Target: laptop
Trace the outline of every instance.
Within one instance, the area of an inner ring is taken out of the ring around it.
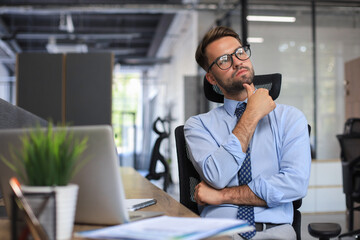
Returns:
[[[121,179],[117,153],[111,126],[105,125],[95,125],[93,126],[82,126],[66,127],[67,131],[72,131],[75,137],[81,139],[88,136],[87,148],[81,156],[83,158],[87,158],[87,162],[76,175],[71,182],[79,185],[79,189],[78,196],[75,219],[75,223],[88,224],[111,225],[128,222],[150,217],[162,215],[162,212],[137,211],[129,211],[128,209],[137,209],[142,200],[128,200],[137,204],[134,206],[129,206],[126,202],[123,184]],[[10,144],[16,148],[20,148],[22,145],[20,137],[27,133],[30,129],[8,129],[4,130],[0,130],[0,155],[4,156],[6,159],[11,160],[9,149]],[[0,160],[0,178],[1,188],[3,193],[7,215],[11,217],[11,201],[10,203],[11,190],[9,184],[9,179],[17,175]],[[157,203],[152,199],[146,199],[144,206]],[[54,131],[59,130],[54,127]]]

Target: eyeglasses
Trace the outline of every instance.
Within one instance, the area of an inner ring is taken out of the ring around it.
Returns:
[[[208,69],[208,73],[209,72],[211,68],[215,63],[220,69],[225,70],[229,69],[233,64],[233,57],[231,56],[235,55],[238,60],[244,61],[250,58],[251,54],[250,46],[249,45],[245,45],[245,46],[239,48],[234,51],[234,53],[230,54],[226,54],[216,58],[214,62],[212,62]]]

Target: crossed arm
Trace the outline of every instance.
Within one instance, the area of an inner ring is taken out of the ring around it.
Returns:
[[[228,203],[228,204],[241,205],[263,206],[267,205],[265,201],[255,195],[247,185],[218,189],[213,188],[207,184],[202,180],[195,188],[195,192],[194,196],[197,203],[201,205],[209,204],[212,205],[218,205]]]
[[[254,93],[255,89],[253,85],[243,84],[247,92],[248,102],[247,107],[243,115],[238,122],[233,130],[233,134],[238,138],[241,144],[243,152],[245,152],[249,144],[258,122],[262,118],[274,109],[276,105],[270,96],[267,90],[263,89],[259,89]],[[207,204],[214,205],[218,205],[226,203],[231,204],[240,205],[267,206],[266,202],[253,193],[251,189],[246,185],[239,186],[220,189],[214,189],[205,182],[203,181],[195,187],[195,199],[199,205],[203,205]]]

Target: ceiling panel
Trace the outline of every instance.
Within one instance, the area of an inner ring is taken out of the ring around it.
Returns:
[[[1,0],[0,7],[0,60],[13,74],[15,67],[16,52],[46,52],[50,50],[62,49],[62,51],[79,51],[98,52],[109,51],[114,53],[116,62],[126,65],[152,65],[167,62],[162,59],[157,59],[156,54],[176,13],[183,11],[211,11],[216,12],[217,16],[225,15],[229,12],[240,11],[240,0],[116,0]],[[311,4],[311,0],[248,0],[249,6],[252,10],[264,10],[268,13],[284,6],[292,6],[296,5],[307,6]],[[359,0],[338,1],[334,0],[317,0],[316,5],[341,7],[342,6],[359,7]]]
[[[182,0],[143,0],[131,1],[132,6],[124,5],[130,1],[112,0],[84,0],[80,1],[66,0],[32,0],[28,1],[14,0],[2,0],[0,8],[0,31],[1,43],[0,60],[12,71],[14,70],[15,58],[17,52],[45,52],[51,50],[99,52],[109,51],[115,54],[115,61],[124,64],[152,65],[157,63],[156,54],[163,38],[174,17],[174,13],[168,13],[161,11],[149,11],[141,5],[146,4],[158,9],[167,4],[180,4]],[[162,34],[161,38],[156,34]]]

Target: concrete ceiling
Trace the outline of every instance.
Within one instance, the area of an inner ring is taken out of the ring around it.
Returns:
[[[75,48],[79,51],[98,52],[109,51],[114,53],[115,61],[125,65],[151,65],[165,63],[168,59],[157,59],[157,52],[168,29],[176,14],[182,11],[218,11],[228,12],[240,8],[240,1],[236,0],[133,0],[129,1],[123,0],[1,0],[0,9],[0,62],[6,66],[12,75],[15,69],[16,54],[22,52],[45,52],[49,49],[53,51],[60,48],[67,52]],[[285,4],[292,5],[298,5],[311,4],[310,0],[301,1],[295,0],[290,1],[278,0],[247,0],[252,7],[261,6],[271,6],[277,8]],[[318,0],[316,4],[329,5],[351,5],[359,7],[359,1],[324,1]]]

